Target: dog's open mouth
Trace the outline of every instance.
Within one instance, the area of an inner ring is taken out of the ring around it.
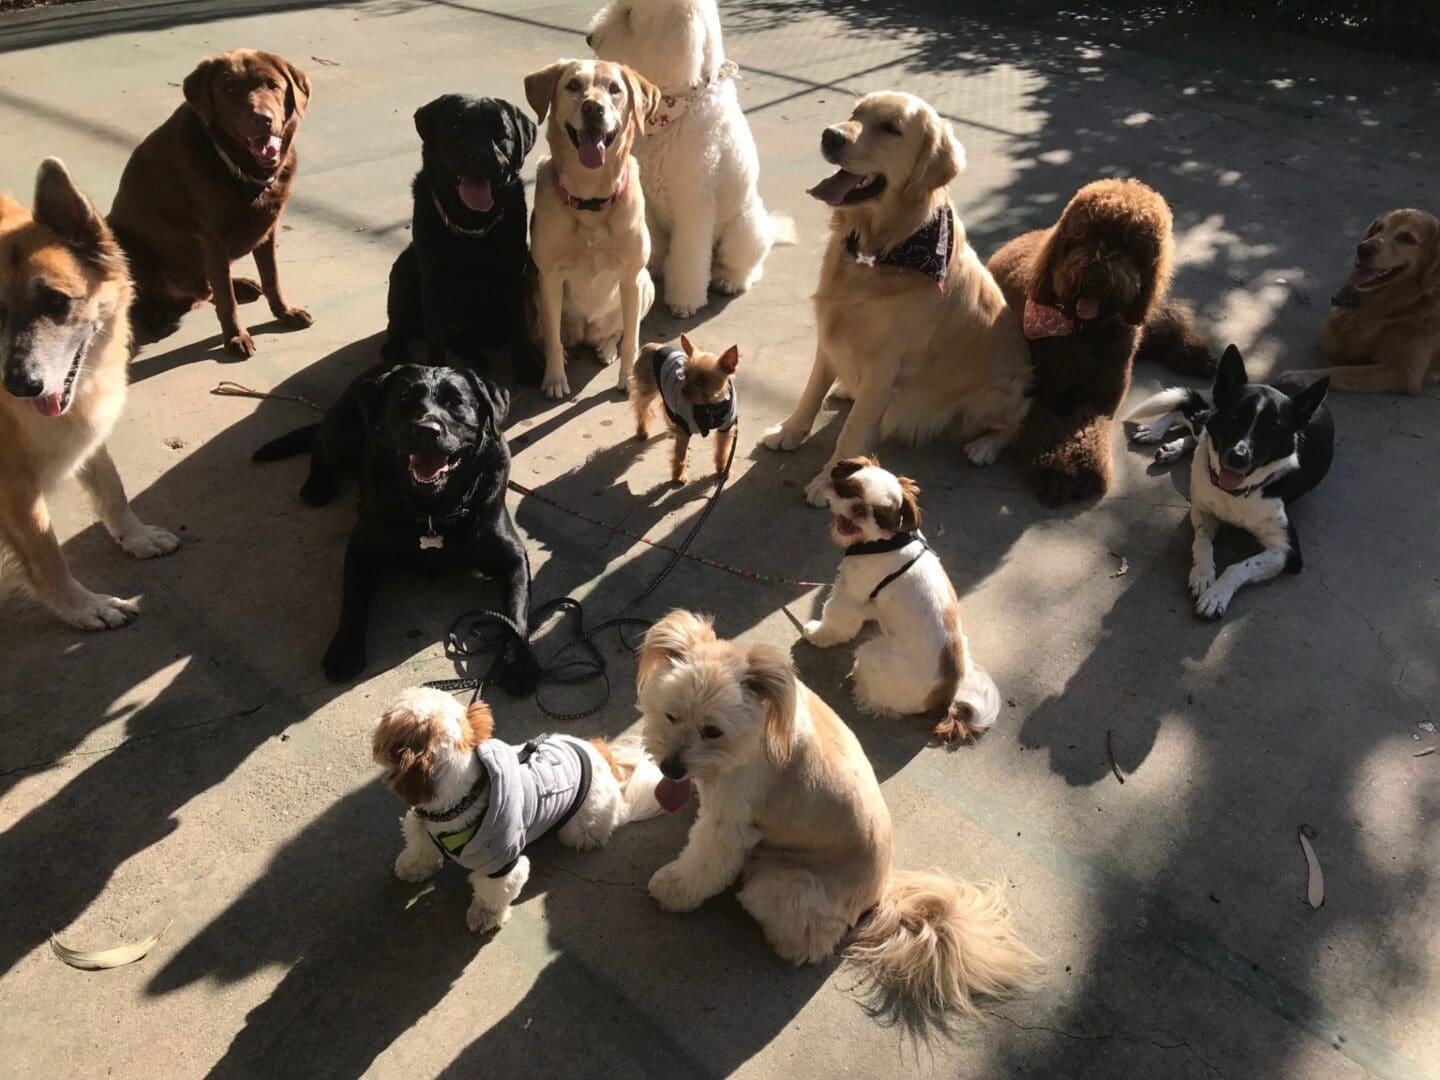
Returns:
[[[862,534],[862,530],[851,517],[843,515],[837,515],[834,519],[833,525],[836,532],[841,538],[850,539],[858,537]]]
[[[1236,492],[1245,486],[1248,475],[1221,466],[1212,473],[1216,485],[1226,492]]]
[[[676,781],[665,776],[656,784],[655,795],[663,811],[668,814],[676,813],[686,805],[691,798],[693,785],[691,779],[686,777]]]
[[[86,350],[83,346],[78,352],[63,382],[61,391],[55,393],[43,394],[31,399],[34,408],[43,416],[54,418],[63,415],[73,401],[74,387],[80,371]]]
[[[247,141],[247,148],[258,165],[267,170],[272,170],[279,164],[282,142],[280,135],[268,134],[253,137]]]
[[[471,210],[481,213],[487,212],[493,208],[494,200],[490,182],[483,180],[477,180],[459,176],[456,181],[457,194],[462,203]]]
[[[836,207],[860,202],[877,197],[886,187],[886,177],[881,173],[861,175],[850,172],[842,168],[812,188],[807,193],[831,206]]]
[[[606,162],[607,150],[613,143],[618,133],[618,128],[608,134],[602,130],[588,127],[579,131],[566,123],[566,129],[569,139],[575,147],[582,166],[591,169],[602,168]]]
[[[1385,284],[1400,272],[1403,267],[1397,266],[1383,269],[1367,268],[1358,268],[1354,270],[1347,280],[1345,287],[1361,292],[1373,291]]]
[[[442,454],[429,454],[411,453],[408,458],[408,467],[411,478],[418,485],[432,486],[440,484],[452,469],[453,462],[449,456]]]

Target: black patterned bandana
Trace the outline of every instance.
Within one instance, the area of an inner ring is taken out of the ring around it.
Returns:
[[[920,228],[887,253],[880,255],[861,252],[856,233],[849,234],[846,239],[846,251],[855,262],[865,266],[890,265],[918,271],[932,278],[939,288],[943,289],[954,244],[953,214],[949,205],[942,205],[939,211]]]

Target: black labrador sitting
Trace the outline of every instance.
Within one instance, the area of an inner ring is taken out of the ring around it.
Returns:
[[[468,364],[482,363],[482,348],[509,345],[517,380],[538,382],[542,366],[524,322],[524,277],[527,259],[525,192],[518,173],[536,138],[536,125],[512,104],[496,99],[446,94],[421,107],[413,117],[422,141],[422,167],[414,179],[412,241],[392,265],[387,306],[389,327],[383,354],[392,364],[405,361],[410,339],[423,336],[428,363],[445,365],[447,347]]]
[[[393,567],[436,573],[458,567],[501,581],[505,598],[499,610],[514,623],[522,639],[526,635],[531,580],[527,555],[505,504],[511,457],[501,426],[508,412],[509,396],[504,389],[468,370],[407,364],[377,367],[355,379],[328,412],[321,424],[284,435],[255,451],[252,461],[272,461],[311,449],[311,468],[300,495],[311,506],[327,504],[337,494],[340,470],[355,469],[359,478],[359,519],[346,547],[340,624],[324,656],[323,669],[332,682],[357,677],[366,665],[366,636],[371,600],[381,573]],[[518,697],[533,692],[538,674],[528,653],[512,644],[501,667],[500,685]]]

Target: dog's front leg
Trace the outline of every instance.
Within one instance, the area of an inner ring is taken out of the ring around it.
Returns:
[[[106,447],[102,445],[81,468],[78,475],[94,506],[97,515],[106,529],[125,551],[136,558],[147,559],[169,554],[179,547],[179,539],[163,528],[146,525],[135,516],[127,499],[121,479]]]
[[[685,847],[678,858],[654,872],[648,884],[649,893],[664,910],[671,912],[691,911],[729,886],[739,874],[749,851],[759,840],[758,831],[747,822],[714,811],[707,813],[703,800],[700,814],[691,830]]]
[[[394,874],[400,880],[410,882],[423,882],[435,874],[443,866],[444,859],[422,823],[412,809],[402,819],[402,831],[404,839],[404,848],[397,857],[394,866]]]
[[[863,377],[856,389],[856,397],[839,436],[831,458],[807,486],[805,494],[809,502],[815,506],[826,506],[832,468],[841,461],[867,453],[875,444],[880,424],[890,400],[894,380],[877,376],[867,379]]]
[[[280,285],[277,265],[275,231],[274,230],[255,248],[253,255],[261,280],[261,288],[273,315],[285,325],[297,329],[313,325],[313,317],[304,309],[292,306],[285,298]]]
[[[547,398],[558,399],[571,393],[565,373],[565,354],[561,334],[562,312],[564,292],[564,276],[559,271],[540,269],[538,273],[536,297],[544,347],[545,367],[541,391]]]
[[[821,617],[817,620],[811,620],[805,624],[802,631],[806,640],[817,647],[824,648],[852,640],[862,628],[866,620],[868,601],[858,602],[839,582],[823,607]]]
[[[1219,525],[1218,518],[1207,510],[1196,504],[1192,504],[1190,517],[1194,534],[1192,545],[1192,566],[1189,578],[1189,590],[1197,600],[1215,582],[1216,570],[1214,559],[1213,540]]]
[[[254,342],[245,327],[240,323],[228,252],[209,241],[202,239],[203,264],[227,349],[243,357],[250,357],[257,351]]]
[[[809,434],[824,399],[835,380],[833,371],[823,345],[817,342],[816,355],[805,387],[800,398],[790,416],[781,424],[766,431],[761,439],[762,445],[773,450],[791,451],[798,447]]]
[[[628,393],[630,376],[639,350],[638,340],[640,316],[640,274],[643,268],[634,275],[622,276],[620,286],[622,321],[622,333],[619,353],[620,359],[620,369],[618,375],[618,387],[622,394]]]
[[[1300,563],[1298,544],[1294,539],[1294,532],[1287,519],[1282,520],[1257,537],[1265,547],[1260,553],[1228,567],[1197,599],[1196,613],[1205,618],[1219,618],[1224,614],[1235,593],[1245,585],[1270,579],[1291,568],[1298,571]]]
[[[707,303],[714,243],[715,209],[714,194],[708,194],[700,200],[702,205],[690,208],[689,212],[677,218],[664,266],[665,303],[674,317],[684,319],[692,316]]]
[[[342,605],[338,628],[324,656],[323,671],[332,682],[350,681],[364,669],[366,662],[366,640],[369,610],[378,576],[376,568],[366,552],[359,525],[350,535],[344,560]]]
[[[503,926],[510,918],[510,906],[524,888],[530,872],[530,861],[522,853],[507,874],[499,877],[490,877],[478,872],[472,873],[469,878],[473,894],[472,901],[467,912],[467,924],[472,931],[483,933]]]
[[[504,612],[518,630],[519,640],[507,645],[500,674],[500,682],[505,691],[515,697],[525,697],[534,692],[540,675],[539,667],[527,644],[531,578],[525,548],[513,530],[501,525],[497,530],[501,538],[479,559],[479,564],[487,568],[487,572],[503,579],[505,587]]]

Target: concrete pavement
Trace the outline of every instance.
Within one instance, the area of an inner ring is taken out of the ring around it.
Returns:
[[[1440,1076],[1440,777],[1432,703],[1440,686],[1440,592],[1433,485],[1440,417],[1435,398],[1338,398],[1339,453],[1330,479],[1298,510],[1306,572],[1243,592],[1219,625],[1189,616],[1184,482],[1118,446],[1118,488],[1098,506],[1055,513],[1038,506],[1009,459],[981,472],[949,445],[885,452],[886,463],[921,480],[928,534],[956,580],[972,645],[1008,699],[1000,725],[975,748],[927,748],[921,727],[865,719],[842,688],[851,653],[796,643],[823,590],[765,586],[685,563],[641,609],[693,606],[714,612],[722,633],[778,643],[856,728],[880,775],[897,827],[897,863],[1007,881],[1021,928],[1050,965],[1042,988],[950,1041],[914,1046],[861,1011],[844,968],[785,968],[730,897],[685,918],[662,915],[643,891],[649,874],[678,850],[690,817],[643,823],[583,857],[546,842],[511,925],[484,942],[464,930],[465,883],[448,871],[429,889],[393,880],[399,806],[373,779],[366,735],[379,705],[401,686],[454,673],[437,643],[454,614],[491,596],[463,581],[390,580],[377,600],[367,680],[332,688],[317,669],[336,612],[341,547],[354,513],[347,499],[318,512],[298,502],[302,462],[253,468],[247,457],[265,439],[312,419],[301,405],[210,396],[220,379],[328,400],[375,356],[387,271],[408,232],[414,108],[447,89],[522,98],[521,77],[554,57],[584,53],[585,2],[372,0],[356,3],[110,0],[0,16],[0,188],[28,194],[39,158],[56,154],[104,208],[131,147],[176,105],[180,81],[201,55],[247,44],[280,52],[310,71],[316,91],[299,140],[302,170],[279,249],[287,292],[317,317],[312,330],[283,334],[250,306],[259,355],[238,365],[221,356],[213,313],[201,310],[134,362],[132,404],[111,445],[141,518],[182,530],[183,550],[155,564],[127,561],[69,488],[54,507],[72,566],[90,587],[143,598],[143,619],[125,631],[84,636],[9,598],[0,603],[0,1068],[5,1076],[816,1076],[1296,1078]],[[1171,199],[1180,243],[1176,290],[1253,360],[1253,374],[1304,365],[1357,233],[1378,210],[1432,203],[1440,132],[1435,70],[1201,21],[827,0],[734,0],[721,9],[761,156],[766,203],[797,218],[800,244],[777,250],[758,289],[693,321],[706,343],[740,342],[745,408],[734,481],[696,543],[697,552],[767,574],[825,581],[836,558],[799,489],[825,459],[840,413],[829,404],[812,444],[782,458],[754,447],[798,395],[814,348],[809,307],[826,217],[803,190],[824,174],[817,134],[868,89],[911,89],[949,115],[970,156],[953,194],[982,257],[1015,232],[1051,221],[1073,189],[1097,175],[1139,175]],[[515,479],[568,506],[672,544],[685,535],[709,486],[668,491],[664,444],[636,453],[609,374],[579,360],[569,402],[517,398]],[[596,622],[625,607],[665,556],[528,499],[512,504],[533,556],[536,600],[576,594]],[[81,974],[55,960],[46,935],[89,948],[141,937],[175,920],[146,960],[113,972]],[[632,663],[612,640],[610,705],[568,731],[615,734],[633,722]],[[1296,829],[1313,825],[1328,899],[1310,911]],[[501,733],[518,739],[548,726],[534,706],[495,698]],[[557,705],[585,705],[595,688],[550,691]],[[1167,382],[1165,372],[1140,369],[1137,395]],[[669,336],[678,326],[657,313],[646,336]],[[1126,783],[1110,773],[1107,729]]]

